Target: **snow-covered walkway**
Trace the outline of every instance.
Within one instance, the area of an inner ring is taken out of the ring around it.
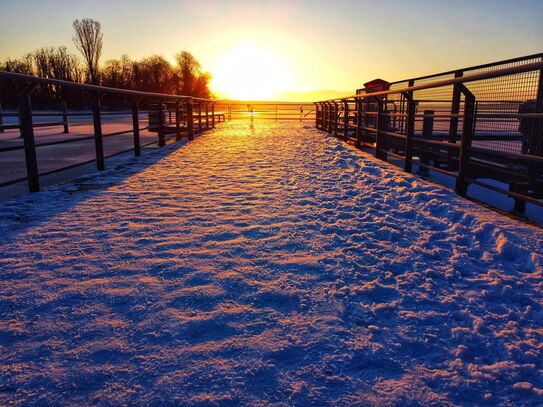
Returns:
[[[98,403],[109,404],[276,405],[358,405],[543,404],[543,232],[472,204],[439,187],[428,184],[366,156],[334,138],[295,123],[229,122],[185,145],[174,144],[87,179],[0,204],[0,403],[52,405]]]

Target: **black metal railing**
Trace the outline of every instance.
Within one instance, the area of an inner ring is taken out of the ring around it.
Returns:
[[[455,178],[455,190],[462,196],[469,197],[469,185],[477,185],[506,195],[514,199],[514,210],[524,213],[527,202],[543,207],[543,53],[521,58],[392,83],[388,90],[376,92],[360,89],[353,96],[316,102],[316,127],[351,141],[359,148],[367,147],[373,149],[377,158],[403,164],[405,171],[412,172],[414,163],[420,175],[427,175],[430,170]]]
[[[16,103],[16,110],[3,112],[0,106],[0,163],[6,172],[0,178],[0,187],[27,181],[31,192],[40,191],[40,177],[89,163],[95,161],[97,170],[105,170],[105,158],[132,150],[136,156],[140,155],[142,148],[153,145],[164,146],[167,139],[174,137],[178,140],[185,136],[192,140],[195,133],[215,127],[216,122],[224,121],[225,114],[216,110],[216,101],[179,95],[164,94],[113,88],[62,81],[0,71],[0,85],[8,81],[20,85]],[[69,110],[64,101],[59,111],[32,111],[32,95],[38,87],[52,87],[56,90],[68,89],[72,92],[80,92],[83,99],[87,100],[88,109],[79,111]],[[58,165],[43,171],[39,170],[37,151],[46,150],[50,153],[50,146],[73,146],[73,150],[67,150],[64,156],[56,157],[58,162],[69,161],[68,165]],[[107,155],[104,150],[104,140],[123,135],[132,135],[131,143],[125,143]],[[103,106],[103,102],[110,94],[129,103],[124,110],[107,111]],[[103,121],[113,118],[127,122],[123,129],[104,134],[103,129]],[[49,134],[45,137],[40,136],[41,142],[36,143],[35,128],[52,128],[62,126],[62,136]],[[25,169],[24,175],[20,168],[16,171],[10,171],[9,166],[24,163]],[[73,164],[77,147],[81,157],[86,157]],[[17,137],[6,138],[6,133],[13,130],[17,133]],[[92,158],[88,160],[90,144],[94,144],[94,152]],[[144,131],[148,133],[143,141],[141,136]],[[14,156],[24,151],[24,157]],[[34,122],[34,118],[42,118],[40,122]],[[70,124],[70,120],[79,122]]]
[[[288,121],[315,121],[315,105],[311,102],[275,102],[253,101],[246,102],[240,101],[219,101],[217,107],[224,112],[228,120],[245,119],[257,120]]]

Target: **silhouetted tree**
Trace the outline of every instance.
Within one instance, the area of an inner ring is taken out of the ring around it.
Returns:
[[[101,28],[100,23],[89,18],[85,18],[81,20],[75,19],[72,25],[74,29],[75,33],[73,40],[77,48],[82,54],[87,65],[88,78],[92,84],[99,84],[99,60],[101,55],[103,42],[103,35],[101,32]]]

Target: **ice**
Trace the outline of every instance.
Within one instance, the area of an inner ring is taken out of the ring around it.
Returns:
[[[264,122],[230,121],[186,144],[174,144],[150,152],[101,173],[0,204],[0,404],[29,405],[359,405],[537,405],[543,403],[543,231],[493,212],[376,160],[334,138],[298,123]]]

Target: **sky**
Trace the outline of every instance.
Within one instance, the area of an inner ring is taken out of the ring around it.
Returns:
[[[154,54],[162,55],[172,62],[176,53],[182,50],[190,51],[213,76],[212,89],[224,97],[237,85],[238,95],[260,86],[262,98],[315,99],[317,93],[351,93],[365,82],[378,77],[392,81],[539,52],[543,52],[543,0],[474,0],[468,1],[408,0],[287,0],[222,0],[102,1],[32,0],[0,1],[0,58],[17,57],[43,46],[65,45],[74,52],[71,22],[77,18],[89,17],[101,22],[104,39],[102,62],[125,54],[136,59]]]

